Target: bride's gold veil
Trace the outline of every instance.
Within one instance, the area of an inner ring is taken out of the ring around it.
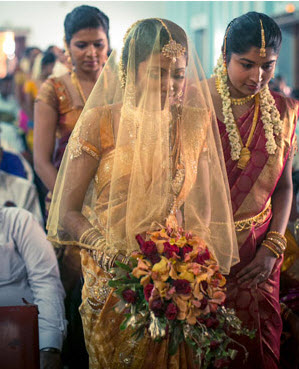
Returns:
[[[135,238],[136,234],[144,232],[160,224],[164,225],[169,214],[177,215],[184,228],[204,238],[220,264],[222,272],[227,273],[232,265],[238,261],[238,251],[231,208],[229,190],[219,134],[210,94],[200,63],[183,30],[171,21],[156,19],[147,19],[135,23],[128,31],[124,39],[124,45],[120,58],[112,52],[90,96],[70,138],[56,181],[48,222],[48,237],[61,244],[83,245],[65,229],[65,219],[71,215],[72,202],[80,204],[83,200],[82,213],[93,227],[98,228],[105,239],[107,248],[111,251],[124,250],[127,254],[138,248]]]

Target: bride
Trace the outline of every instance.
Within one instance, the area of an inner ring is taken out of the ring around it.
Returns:
[[[132,25],[126,34],[120,60],[112,53],[76,125],[71,137],[58,174],[48,221],[48,238],[63,245],[76,245],[81,248],[81,258],[84,280],[80,311],[83,323],[86,345],[90,358],[90,368],[196,368],[191,349],[182,343],[174,356],[168,356],[168,340],[153,342],[148,336],[137,342],[132,339],[130,330],[120,331],[119,326],[124,317],[113,310],[116,300],[108,286],[108,281],[111,277],[108,271],[115,260],[126,261],[131,252],[138,248],[134,237],[155,227],[156,223],[180,225],[203,238],[219,263],[222,273],[228,274],[231,266],[238,262],[238,251],[234,232],[229,190],[218,131],[209,91],[197,57],[192,51],[184,30],[172,22],[160,19],[145,19]]]

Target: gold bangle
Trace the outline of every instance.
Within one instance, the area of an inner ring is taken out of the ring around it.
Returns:
[[[279,232],[275,231],[269,231],[268,233],[267,231],[267,236],[273,234],[271,235],[275,235],[282,239],[286,244],[287,242],[287,240],[285,236]]]
[[[275,241],[277,241],[277,243],[281,245],[282,248],[286,249],[287,245],[286,241],[285,243],[283,239],[270,235],[271,236],[267,236],[267,239],[271,239]]]
[[[276,250],[278,254],[283,254],[284,252],[280,246],[274,242],[268,239],[265,239],[267,240],[263,240]]]
[[[115,262],[117,258],[120,253],[119,250],[111,259],[109,265],[109,270],[114,267]]]
[[[85,241],[87,241],[89,245],[96,246],[100,242],[98,241],[103,239],[103,237],[100,232],[96,229],[94,229],[94,232],[87,236],[87,240]]]
[[[269,232],[268,234],[267,232],[266,238],[271,237],[276,238],[274,239],[280,240],[283,244],[287,244],[287,239],[286,241],[285,237],[281,237],[280,235],[272,233],[273,232]]]
[[[85,243],[86,244],[85,240],[89,234],[89,233],[93,233],[94,232],[94,228],[92,227],[90,228],[89,228],[82,233],[79,239],[80,244],[81,243]]]
[[[274,253],[277,259],[281,256],[269,245],[264,241],[261,243],[263,244],[261,245],[266,247]]]
[[[109,269],[110,256],[105,253],[107,252],[103,252],[102,265],[102,269],[107,272]]]
[[[271,241],[270,241],[267,239],[262,242],[264,242],[270,246],[272,248],[280,255],[284,254],[283,253],[283,252],[280,247]]]
[[[96,247],[94,248],[101,249],[105,244],[105,239],[101,236],[100,236],[93,245]]]
[[[271,237],[268,237],[265,239],[270,241],[279,247],[284,252],[286,248],[286,245],[281,242],[282,241],[275,238]]]

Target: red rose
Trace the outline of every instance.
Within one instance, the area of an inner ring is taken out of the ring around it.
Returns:
[[[147,256],[149,260],[150,260],[153,265],[160,262],[161,258],[158,253],[150,255]]]
[[[213,340],[212,342],[211,340],[210,346],[211,350],[214,350],[218,348],[220,344],[220,342],[218,341]]]
[[[204,290],[202,291],[206,291],[208,287],[208,285],[207,281],[203,280],[205,281],[201,281],[201,288]]]
[[[206,324],[207,328],[211,328],[216,329],[219,325],[219,321],[218,319],[213,317],[209,317],[206,321]]]
[[[184,259],[186,254],[190,253],[193,249],[190,245],[185,245],[182,249],[181,247],[179,254],[182,259]]]
[[[144,245],[145,241],[139,233],[135,238],[137,241],[140,247],[140,248]]]
[[[150,302],[150,308],[153,312],[156,317],[161,317],[163,314],[165,310],[165,307],[163,301],[161,299],[157,299]]]
[[[178,279],[180,280],[175,280],[173,281],[173,285],[175,288],[177,293],[180,294],[187,294],[191,292],[191,287],[189,281],[188,281],[184,279]]]
[[[197,320],[199,323],[204,324],[205,324],[206,320],[204,318],[200,317],[198,317]]]
[[[142,245],[141,244],[140,248],[143,254],[147,256],[151,256],[152,255],[157,254],[157,250],[156,245],[153,241],[147,241]]]
[[[204,264],[206,259],[207,260],[210,259],[210,254],[208,249],[206,248],[204,252],[203,253],[198,255],[195,259],[194,261],[199,264]]]
[[[164,251],[166,258],[170,259],[174,254],[178,255],[180,250],[178,246],[174,244],[175,245],[172,245],[168,242],[166,242],[162,245],[164,245]]]
[[[229,366],[231,362],[231,360],[227,358],[222,358],[224,359],[219,359],[215,360],[214,365],[213,367],[218,369],[221,368],[225,368],[229,367]]]
[[[149,283],[150,284],[147,284],[144,288],[144,294],[146,301],[150,301],[149,300],[151,296],[152,291],[154,287],[154,285]]]
[[[207,299],[205,298],[204,297],[201,301],[200,309],[204,310],[206,307],[208,303]]]
[[[137,295],[136,292],[132,291],[134,290],[128,289],[124,291],[123,290],[122,295],[123,299],[127,302],[132,304],[136,304],[135,303],[137,299]]]
[[[169,303],[171,304],[168,304],[165,315],[168,320],[174,320],[176,317],[178,312],[178,308],[177,307],[174,303]]]

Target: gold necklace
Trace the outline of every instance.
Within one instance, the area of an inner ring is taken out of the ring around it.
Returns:
[[[75,71],[72,71],[71,75],[71,79],[74,85],[76,86],[80,96],[85,106],[87,100],[84,94],[83,90],[76,73]]]
[[[233,105],[243,105],[252,100],[255,96],[254,94],[250,95],[249,95],[243,98],[234,98],[230,97],[231,103]],[[215,82],[217,92],[221,95],[220,84],[220,82],[217,76]]]
[[[259,107],[260,98],[259,93],[255,96],[255,107],[253,120],[251,128],[246,144],[244,146],[243,143],[242,138],[238,127],[236,122],[235,121],[237,131],[239,135],[240,141],[242,147],[239,160],[237,166],[238,168],[243,170],[247,165],[251,157],[251,153],[249,149],[250,144],[251,144],[256,127],[258,119]]]

